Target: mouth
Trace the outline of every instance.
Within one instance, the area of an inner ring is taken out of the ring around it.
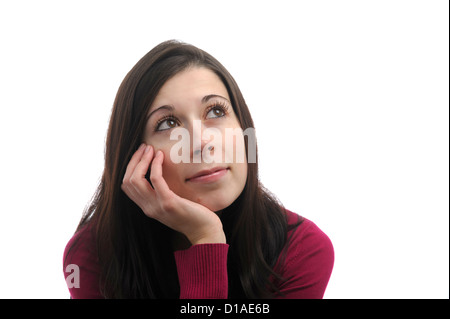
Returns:
[[[223,177],[228,173],[229,169],[228,167],[218,167],[208,170],[203,170],[198,172],[192,176],[186,179],[186,182],[195,182],[204,183],[213,182],[217,181]]]

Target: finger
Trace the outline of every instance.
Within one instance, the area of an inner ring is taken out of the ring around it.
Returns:
[[[162,175],[162,166],[164,159],[164,155],[162,151],[158,151],[155,156],[151,165],[150,179],[153,186],[157,194],[163,197],[170,192],[170,189],[167,184]]]
[[[147,146],[144,151],[144,153],[140,161],[136,166],[129,180],[129,182],[136,192],[142,196],[146,198],[153,189],[149,182],[145,177],[145,176],[149,169],[150,164],[153,158],[154,151],[152,146]]]
[[[143,178],[145,178],[146,173],[147,173],[150,166],[150,164],[153,158],[154,151],[153,146],[149,145],[145,147],[144,152],[140,160],[137,164],[132,175],[142,179]]]
[[[123,182],[128,181],[133,173],[135,169],[135,168],[140,161],[144,152],[146,146],[144,142],[133,155],[128,164],[126,170],[123,180]]]

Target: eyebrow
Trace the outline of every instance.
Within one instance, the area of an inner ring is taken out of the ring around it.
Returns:
[[[174,111],[174,107],[170,105],[165,105],[161,106],[154,110],[147,116],[147,121],[153,114],[154,113],[160,110],[165,109],[169,111]]]
[[[215,94],[209,94],[211,95],[207,95],[203,97],[201,101],[203,104],[208,102],[210,99],[215,98],[220,98],[225,100],[229,102],[230,101],[226,98],[222,96]]]

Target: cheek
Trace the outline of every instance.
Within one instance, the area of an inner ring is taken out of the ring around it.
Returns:
[[[173,163],[170,158],[170,151],[173,145],[176,141],[172,141],[167,138],[158,138],[156,137],[152,138],[147,138],[143,141],[147,144],[152,146],[156,155],[157,150],[164,152],[164,157],[163,168],[168,165],[173,165]]]
[[[170,157],[170,151],[173,143],[167,143],[167,140],[163,143],[157,143],[159,142],[154,140],[152,141],[146,141],[145,142],[153,146],[155,153],[159,150],[164,153],[164,161],[162,167],[163,178],[164,178],[170,189],[176,192],[179,185],[180,185],[180,181],[182,169],[182,164],[177,164],[173,162]]]
[[[238,163],[234,165],[234,168],[236,172],[237,186],[239,193],[240,194],[245,186],[246,183],[248,170],[247,163]]]
[[[185,184],[183,171],[183,165],[185,164],[179,163],[177,164],[170,161],[170,158],[166,157],[163,164],[163,177],[171,191],[178,195],[182,197],[186,197],[186,190],[184,187]],[[167,156],[167,154],[164,155]]]
[[[164,160],[162,168],[163,168],[163,176],[170,188],[172,183],[176,182],[176,184],[180,184],[178,182],[180,178],[182,170],[181,169],[182,164],[173,163],[170,157],[170,149],[160,149],[164,154]]]
[[[223,150],[225,154],[224,159],[226,163],[247,163],[247,157],[245,145],[244,135],[241,128],[235,128],[228,131],[223,135],[224,137],[222,141],[223,143]]]

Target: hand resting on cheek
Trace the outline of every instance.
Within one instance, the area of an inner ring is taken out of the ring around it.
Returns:
[[[227,243],[220,219],[214,212],[199,204],[181,197],[174,193],[167,184],[162,175],[162,167],[164,160],[164,153],[160,151],[155,152],[151,145],[142,144],[132,157],[127,167],[125,175],[121,187],[125,194],[140,207],[146,216],[153,218],[164,224],[174,230],[184,234],[193,245],[205,243]],[[145,176],[150,167],[150,177],[151,185]]]

